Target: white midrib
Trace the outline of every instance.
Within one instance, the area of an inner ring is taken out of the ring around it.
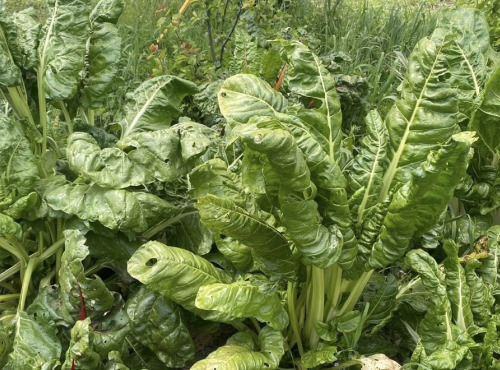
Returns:
[[[464,314],[463,313],[463,309],[464,305],[463,303],[462,284],[462,280],[459,275],[458,279],[459,281],[458,292],[459,298],[459,302],[457,316],[457,326],[458,326],[464,330],[467,331]]]
[[[41,51],[40,58],[40,71],[43,75],[45,72],[46,65],[45,60],[46,52],[48,49],[49,41],[54,27],[56,16],[59,6],[60,1],[56,0],[50,23],[45,36],[45,39],[43,47]],[[43,76],[39,76],[40,78]]]
[[[154,99],[158,94],[161,90],[170,80],[161,84],[158,88],[154,90],[154,92],[146,101],[146,102],[135,116],[131,123],[130,123],[122,133],[121,138],[122,139],[130,134],[138,123],[140,119],[143,115]]]
[[[360,225],[364,220],[364,213],[366,205],[368,201],[368,198],[370,194],[370,190],[373,184],[375,177],[375,169],[381,155],[382,148],[382,144],[380,139],[380,135],[377,135],[378,143],[378,149],[374,159],[370,174],[369,180],[361,203],[359,207],[357,224]]]
[[[401,140],[398,148],[384,176],[383,181],[383,186],[382,190],[380,194],[379,201],[383,201],[386,197],[389,192],[392,181],[395,175],[396,169],[399,163],[401,156],[406,144],[410,131],[410,129],[415,120],[416,115],[423,99],[423,95],[426,90],[427,86],[432,75],[438,59],[441,53],[443,46],[443,44],[439,49],[433,62],[432,66],[417,100],[410,119],[407,123],[404,134]]]
[[[328,97],[325,84],[324,81],[323,75],[321,71],[321,65],[317,56],[314,56],[315,63],[316,63],[320,80],[324,94],[324,99],[327,112],[326,116],[327,118],[327,122],[329,130],[329,156],[333,163],[334,160],[335,162],[334,149],[334,143],[333,132],[331,123],[331,119],[330,108],[328,102]]]

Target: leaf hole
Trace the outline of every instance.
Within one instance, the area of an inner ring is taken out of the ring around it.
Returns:
[[[221,97],[225,97],[228,95],[224,92],[222,92],[221,95]]]
[[[150,259],[146,262],[146,266],[151,267],[155,265],[158,261],[156,258],[152,258]]]
[[[264,366],[268,368],[271,366],[267,363],[263,363]]]
[[[170,159],[168,158],[164,160],[164,163],[167,164],[170,162]]]

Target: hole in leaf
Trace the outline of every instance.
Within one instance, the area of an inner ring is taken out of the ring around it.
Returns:
[[[271,366],[267,363],[263,363],[263,364],[265,367],[269,367]]]
[[[222,92],[221,95],[222,97],[226,97],[228,95],[224,92]]]
[[[158,261],[156,258],[152,258],[150,259],[146,262],[146,266],[151,267],[155,265]]]
[[[167,164],[169,163],[170,159],[168,158],[164,160],[164,163]]]

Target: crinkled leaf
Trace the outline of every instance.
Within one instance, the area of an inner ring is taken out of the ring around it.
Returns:
[[[240,178],[234,173],[229,171],[226,163],[222,160],[218,158],[214,158],[202,164],[193,170],[193,171],[190,175],[190,181],[193,188],[194,196],[199,198],[205,195],[210,194],[232,200],[237,203],[243,202],[243,190]]]
[[[445,272],[445,279],[447,292],[447,296],[451,305],[453,315],[453,319],[457,326],[466,331],[473,336],[477,328],[473,322],[473,317],[471,307],[471,291],[466,281],[465,270],[460,264],[458,257],[458,246],[451,240],[446,240],[444,243],[443,248],[447,256],[444,262]]]
[[[89,254],[88,248],[85,244],[86,240],[82,233],[77,230],[67,230],[64,232],[65,238],[65,250],[61,258],[61,267],[59,271],[59,279],[61,298],[61,311],[65,320],[70,323],[77,321],[80,316],[83,303],[86,313],[86,317],[94,319],[102,316],[113,308],[115,299],[102,280],[97,276],[90,278],[86,277],[82,262]]]
[[[161,220],[173,216],[176,212],[176,208],[166,201],[152,194],[143,192],[104,188],[96,185],[72,185],[68,184],[53,190],[47,194],[46,198],[49,205],[52,209],[75,215],[83,220],[98,221],[103,225],[113,230],[120,230],[124,232],[142,233]]]
[[[474,113],[469,123],[469,127],[477,132],[479,137],[478,146],[480,153],[484,156],[489,157],[500,154],[500,125],[499,121],[500,113],[500,66],[492,74],[487,82],[484,90],[482,94],[482,101],[480,105]]]
[[[299,200],[292,196],[280,196],[280,207],[283,213],[281,220],[287,229],[287,233],[295,245],[304,263],[313,265],[320,268],[325,268],[332,265],[337,261],[342,251],[342,235],[334,224],[328,228],[321,223],[321,218],[318,213],[316,201],[310,200]]]
[[[12,19],[17,28],[17,45],[19,46],[21,59],[18,63],[25,69],[32,69],[36,68],[38,61],[37,49],[39,42],[38,38],[41,26],[38,22],[37,18],[38,16],[34,8],[27,8],[12,15]]]
[[[90,318],[77,321],[71,330],[71,338],[68,350],[66,352],[65,361],[62,366],[62,369],[66,370],[79,368],[78,369],[86,370],[97,369],[100,365],[101,361],[101,357],[98,353],[94,351],[94,345],[93,341],[94,335],[94,329],[90,326],[91,322]]]
[[[120,353],[117,351],[111,351],[108,355],[108,361],[106,365],[105,370],[129,370],[129,367],[128,367],[124,365],[122,360],[120,357]]]
[[[20,56],[20,51],[17,42],[17,31],[15,25],[2,8],[2,12],[0,15],[0,69],[2,72],[0,75],[0,84],[9,87],[19,85],[22,80],[21,72],[15,61],[15,56]]]
[[[195,206],[199,211],[203,222],[212,230],[235,239],[252,249],[254,258],[257,265],[266,273],[270,273],[289,275],[294,275],[297,267],[296,261],[294,259],[287,240],[277,229],[264,221],[263,214],[252,214],[248,211],[240,207],[230,200],[222,199],[212,195],[208,195],[199,198]]]
[[[241,271],[246,271],[250,269],[253,265],[253,258],[251,248],[248,247],[234,239],[229,237],[223,237],[217,236],[213,238],[217,247],[217,248],[226,259],[237,269]]]
[[[380,199],[384,199],[395,185],[405,183],[410,179],[412,170],[420,165],[426,158],[431,150],[435,150],[459,130],[457,123],[458,102],[455,91],[445,79],[449,73],[448,62],[448,53],[453,54],[450,47],[454,42],[453,37],[444,37],[439,44],[428,38],[420,40],[409,57],[407,73],[403,82],[401,90],[401,97],[389,112],[385,120],[388,131],[388,156],[390,163],[384,175],[383,184]]]
[[[212,233],[201,221],[199,213],[191,210],[190,214],[182,218],[171,227],[166,230],[166,237],[170,244],[175,245],[180,248],[188,250],[200,256],[209,253],[212,247],[213,241]]]
[[[2,213],[0,213],[0,236],[4,236],[9,235],[15,236],[18,240],[22,240],[22,229],[20,225],[9,216],[6,215]]]
[[[274,90],[271,86],[254,75],[244,74],[239,74],[228,78],[224,81],[218,94],[219,106],[222,113],[226,119],[231,125],[242,124],[246,124],[253,116],[264,116],[273,118],[276,112],[285,112],[287,107],[287,101],[282,95]]]
[[[482,278],[492,289],[496,290],[498,287],[499,276],[500,258],[500,226],[492,226],[487,232],[489,252],[488,250],[488,258],[481,260],[482,266],[480,270]]]
[[[383,354],[375,354],[368,357],[363,357],[358,360],[362,366],[361,370],[397,370],[401,369],[401,365],[397,362],[391,359]]]
[[[359,153],[354,160],[352,166],[349,170],[349,188],[354,194],[351,209],[353,213],[357,218],[356,222],[358,226],[365,221],[365,217],[378,202],[379,194],[382,188],[382,181],[384,172],[387,166],[387,155],[386,151],[387,143],[387,130],[379,114],[376,110],[371,110],[365,119],[366,127],[366,133],[362,140]]]
[[[119,79],[119,63],[121,62],[122,46],[122,40],[117,28],[116,23],[124,7],[124,0],[101,0],[95,7],[90,14],[90,26],[89,30],[90,36],[86,53],[86,59],[89,63],[85,67],[85,72],[84,87],[82,93],[82,105],[88,108],[96,109],[105,103],[108,95],[114,92],[117,87]]]
[[[471,295],[470,308],[472,311],[475,323],[480,326],[487,327],[491,319],[491,309],[493,308],[495,301],[491,287],[481,277],[476,274],[476,269],[481,267],[481,262],[475,259],[471,259],[466,262],[465,269],[465,274],[466,282],[470,289]]]
[[[266,294],[260,291],[258,286],[255,285],[248,281],[241,280],[230,284],[223,284],[219,283],[202,286],[198,292],[195,303],[198,308],[206,310],[213,310],[225,313],[235,317],[244,318],[254,317],[258,320],[266,323],[273,328],[277,330],[283,330],[288,324],[288,315],[283,306],[280,299],[276,293],[272,294]]]
[[[131,321],[131,333],[135,340],[146,346],[158,356],[167,367],[183,367],[187,361],[193,357],[194,353],[194,346],[189,332],[181,316],[180,308],[174,303],[170,301],[158,293],[151,290],[146,286],[142,286],[127,302],[126,309]]]
[[[32,192],[18,199],[11,205],[7,209],[3,210],[3,213],[15,219],[21,218],[24,212],[31,210],[37,203],[38,197],[36,192]]]
[[[280,332],[266,326],[259,332],[259,343],[260,351],[255,351],[255,344],[251,336],[246,333],[238,333],[229,339],[226,345],[220,347],[209,355],[206,359],[197,362],[191,369],[194,370],[213,369],[222,370],[251,370],[276,369],[284,353],[284,338]]]
[[[84,0],[50,0],[48,4],[49,15],[41,32],[38,50],[39,68],[38,66],[39,79],[42,79],[43,86],[47,97],[54,100],[62,100],[71,98],[76,94],[79,81],[79,75],[84,66],[87,36],[88,18],[90,11],[91,3]]]
[[[57,331],[56,327],[45,324],[43,325],[35,321],[23,311],[18,311],[15,321],[16,326],[12,352],[10,353],[8,362],[5,368],[16,369],[34,369],[49,370],[56,369],[60,364],[59,360],[62,350],[61,345],[57,336]]]
[[[180,105],[184,97],[197,92],[197,88],[195,84],[174,76],[162,75],[143,82],[134,92],[127,94],[127,99],[124,107],[125,115],[123,119],[119,122],[122,128],[121,138],[124,138],[135,132],[142,131],[152,131],[164,129],[169,127],[173,119],[179,116],[181,112]]]
[[[337,347],[324,345],[319,348],[315,350],[311,350],[304,352],[301,357],[301,361],[303,365],[307,368],[313,368],[325,364],[332,364],[338,359],[335,355],[337,352]]]
[[[377,241],[374,245],[368,263],[373,268],[381,268],[401,257],[413,235],[421,235],[430,229],[435,225],[453,194],[454,188],[459,184],[461,177],[465,174],[470,156],[470,148],[475,139],[472,132],[464,132],[455,135],[437,151],[430,152],[426,162],[412,172],[411,180],[398,189],[391,202]]]
[[[196,295],[201,286],[217,283],[229,283],[232,279],[227,273],[214,267],[210,262],[186,250],[167,246],[158,242],[152,241],[145,244],[137,250],[128,262],[128,270],[131,276],[145,284],[151,289],[170,299],[205,319],[220,321],[230,321],[234,318],[227,315],[198,309],[195,304]]]
[[[5,115],[4,113],[0,113],[0,174],[3,174],[3,180],[7,187],[7,191],[15,191],[16,196],[23,196],[33,191],[35,183],[38,177],[38,168],[33,154],[30,148],[30,143],[24,134],[21,126],[18,121]]]
[[[318,57],[300,42],[295,41],[282,45],[282,56],[288,64],[288,68],[286,72],[286,79],[288,88],[294,93],[302,97],[309,98],[315,101],[320,101],[314,109],[303,109],[297,112],[298,117],[312,126],[326,139],[325,143],[328,145],[322,148],[334,162],[336,161],[339,153],[342,136],[341,126],[342,122],[342,114],[334,77],[330,73],[321,63]]]

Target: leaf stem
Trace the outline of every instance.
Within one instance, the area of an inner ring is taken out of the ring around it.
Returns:
[[[367,271],[369,272],[364,272],[361,276],[356,282],[349,296],[344,304],[338,313],[338,316],[340,316],[347,312],[352,311],[354,307],[362,293],[372,274],[374,270]]]
[[[148,230],[143,233],[142,236],[146,238],[150,238],[159,232],[172,224],[173,224],[177,222],[183,218],[188,216],[193,215],[198,213],[198,211],[189,211],[191,212],[181,213],[174,217],[165,220]]]
[[[290,323],[293,333],[293,339],[297,342],[297,347],[301,357],[304,351],[300,335],[300,331],[299,324],[296,311],[295,302],[296,292],[295,285],[289,281],[287,287],[287,292],[288,312]]]
[[[20,245],[14,245],[9,242],[9,241],[3,238],[0,238],[0,247],[4,249],[13,255],[20,261],[23,263],[27,263],[29,258],[28,254],[27,253],[24,248]]]
[[[21,291],[19,300],[18,311],[24,311],[24,309],[32,275],[35,267],[36,261],[35,257],[28,260],[29,261],[23,277]]]

